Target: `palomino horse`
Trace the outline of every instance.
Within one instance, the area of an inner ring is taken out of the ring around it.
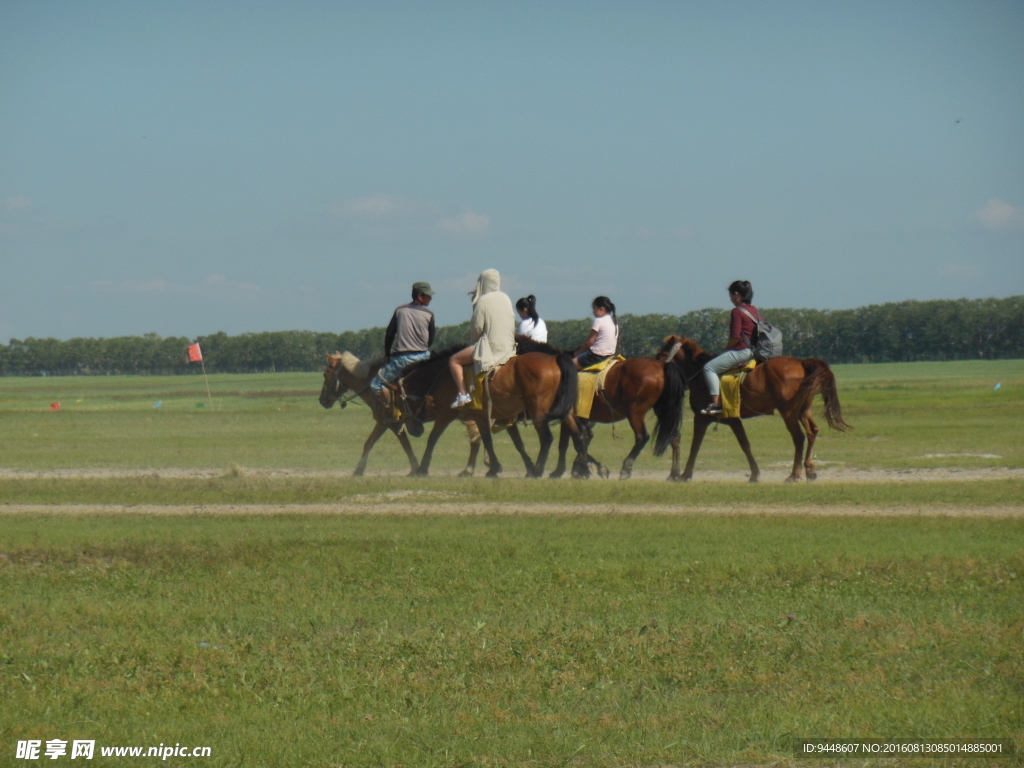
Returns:
[[[746,375],[741,386],[741,418],[720,419],[731,427],[749,463],[751,482],[758,482],[759,468],[753,456],[741,419],[761,415],[770,415],[779,410],[792,437],[795,449],[794,465],[786,482],[795,482],[801,479],[801,458],[809,481],[817,477],[811,454],[819,431],[811,412],[814,396],[820,391],[824,401],[824,414],[829,426],[838,431],[845,431],[851,428],[843,419],[834,376],[826,362],[816,359],[798,359],[790,357],[775,357],[756,367]],[[694,432],[689,458],[682,476],[674,479],[692,480],[695,462],[708,426],[717,419],[700,413],[710,399],[703,373],[704,365],[714,357],[686,337],[669,336],[657,357],[663,360],[670,356],[682,372],[684,380],[691,392],[690,403],[695,416]],[[807,446],[804,458],[805,432]]]
[[[487,477],[496,477],[503,469],[494,451],[491,429],[491,421],[513,420],[507,431],[524,461],[528,477],[541,477],[553,439],[548,422],[564,419],[569,415],[576,399],[577,385],[575,369],[568,354],[554,356],[536,353],[517,355],[500,367],[487,382],[484,398],[486,410],[452,409],[448,404],[456,398],[457,390],[449,372],[448,359],[459,347],[454,347],[410,367],[404,372],[402,384],[408,398],[423,398],[420,404],[409,409],[409,418],[424,422],[433,420],[434,424],[417,474],[427,476],[435,444],[449,424],[457,418],[468,417],[477,422],[490,464]],[[521,414],[532,420],[540,438],[541,448],[536,462],[531,461],[514,420]]]
[[[328,365],[324,373],[324,383],[318,400],[324,408],[331,408],[340,398],[342,408],[352,399],[358,398],[371,407],[376,422],[373,430],[364,445],[363,452],[354,474],[359,477],[364,473],[369,455],[376,442],[389,428],[397,436],[408,458],[410,465],[410,474],[415,474],[419,465],[407,435],[411,431],[416,437],[423,432],[422,422],[414,421],[409,424],[410,429],[403,429],[403,424],[385,422],[383,414],[375,401],[375,397],[369,389],[369,383],[380,367],[382,360],[362,362],[349,352],[328,355]],[[470,440],[470,454],[468,464],[460,476],[472,476],[482,440],[479,430],[473,420],[465,420]],[[341,399],[350,392],[348,399]]]
[[[679,432],[682,416],[685,385],[679,368],[652,358],[634,358],[616,364],[608,371],[603,390],[595,399],[588,420],[575,415],[575,420],[584,435],[590,434],[593,423],[612,423],[627,419],[634,434],[634,446],[623,462],[620,472],[620,479],[629,479],[636,459],[651,438],[646,428],[645,417],[652,407],[656,416],[654,456],[661,456],[670,444],[673,449],[673,475],[679,474]],[[560,477],[565,471],[565,460],[570,434],[564,423],[559,443],[559,461],[551,477]],[[555,354],[557,350],[547,345],[517,337],[520,350],[530,349]],[[573,474],[589,476],[588,466],[584,463],[578,463]],[[594,462],[603,476],[607,471],[587,453],[586,457]],[[589,441],[585,437],[583,441],[585,447]]]

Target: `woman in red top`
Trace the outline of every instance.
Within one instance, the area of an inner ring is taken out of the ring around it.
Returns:
[[[756,332],[755,318],[760,319],[758,311],[751,304],[753,293],[750,281],[734,281],[728,288],[730,299],[734,307],[731,314],[730,325],[730,334],[727,350],[707,363],[703,369],[711,398],[709,405],[701,413],[708,415],[719,415],[723,412],[720,403],[720,385],[719,376],[727,371],[744,365],[754,357],[750,344]],[[753,316],[748,316],[743,310]]]

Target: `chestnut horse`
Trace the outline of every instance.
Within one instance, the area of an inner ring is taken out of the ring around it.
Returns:
[[[492,421],[511,421],[508,432],[525,463],[528,477],[541,477],[553,439],[548,422],[565,419],[570,415],[577,393],[577,379],[571,356],[566,353],[555,356],[537,353],[519,354],[500,367],[487,381],[484,395],[485,409],[475,410],[468,407],[453,409],[449,406],[458,393],[448,367],[449,357],[460,349],[455,347],[434,355],[430,359],[412,365],[403,372],[402,384],[409,406],[405,409],[408,419],[421,422],[434,422],[422,460],[416,474],[427,476],[436,442],[454,419],[469,418],[477,423],[490,464],[487,476],[494,477],[501,473],[502,467],[494,451],[491,427]],[[540,438],[541,446],[536,463],[530,459],[515,421],[522,413],[533,422]]]
[[[741,386],[741,418],[720,419],[731,427],[748,461],[751,473],[750,482],[757,482],[760,472],[752,453],[741,419],[770,414],[779,411],[791,435],[795,449],[794,465],[786,483],[801,480],[801,458],[809,481],[817,477],[811,454],[819,431],[811,412],[814,396],[820,391],[824,401],[824,415],[830,427],[841,432],[851,428],[843,419],[834,375],[826,362],[816,359],[798,359],[790,357],[775,357],[756,367],[745,376]],[[695,462],[707,429],[718,417],[700,414],[710,399],[703,371],[704,365],[714,357],[686,337],[669,336],[657,357],[662,360],[669,357],[681,370],[685,383],[691,391],[690,403],[695,419],[691,451],[683,474],[678,479],[685,481],[692,479]],[[807,448],[804,455],[805,432]]]
[[[384,361],[381,359],[363,362],[348,352],[327,355],[328,365],[324,372],[324,383],[318,400],[324,408],[331,408],[339,399],[342,408],[357,397],[372,409],[375,421],[375,427],[365,442],[362,455],[354,472],[354,476],[363,476],[370,452],[381,436],[390,429],[398,438],[410,463],[410,474],[414,475],[420,466],[408,438],[408,432],[417,437],[423,433],[422,421],[412,420],[407,425],[386,422],[383,413],[369,387],[370,380],[374,377]],[[468,464],[459,476],[473,476],[482,439],[475,422],[464,419],[470,439],[470,454]]]
[[[683,378],[678,368],[655,359],[642,357],[630,359],[616,364],[608,371],[602,392],[595,397],[590,415],[586,420],[575,414],[575,420],[583,436],[583,445],[587,450],[593,423],[613,423],[627,419],[634,434],[634,446],[623,462],[620,472],[620,479],[629,479],[636,459],[651,438],[646,428],[645,417],[653,407],[656,417],[654,455],[661,456],[670,444],[673,448],[673,475],[679,474],[679,434],[685,390]],[[565,458],[571,431],[563,424],[559,445],[559,461],[550,477],[557,478],[564,474],[566,463]],[[559,351],[548,345],[517,336],[519,350],[534,350],[556,355]],[[574,467],[574,476],[590,476],[586,462],[578,462]],[[586,452],[585,457],[597,466],[601,476],[607,476],[607,470]]]

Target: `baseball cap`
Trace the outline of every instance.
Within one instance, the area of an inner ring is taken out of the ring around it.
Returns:
[[[433,296],[434,292],[428,282],[415,282],[412,287],[412,290],[417,293],[421,293],[429,296]]]

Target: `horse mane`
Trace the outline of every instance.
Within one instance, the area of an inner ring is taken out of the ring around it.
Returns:
[[[663,345],[656,356],[660,359],[660,356],[667,355],[671,348],[677,344],[680,344],[680,350],[685,352],[684,358],[698,362],[711,358],[712,356],[704,350],[693,340],[687,337],[683,336],[670,335],[664,339]]]
[[[362,361],[350,352],[346,351],[339,353],[338,352],[328,356],[332,367],[339,365],[350,374],[357,377],[365,379],[369,379],[374,372],[379,369],[383,361],[382,359],[375,359],[366,361]]]
[[[551,355],[557,355],[564,351],[569,351],[559,349],[545,342],[541,342],[524,335],[516,334],[515,339],[518,354],[525,354],[533,352],[538,352]]]

